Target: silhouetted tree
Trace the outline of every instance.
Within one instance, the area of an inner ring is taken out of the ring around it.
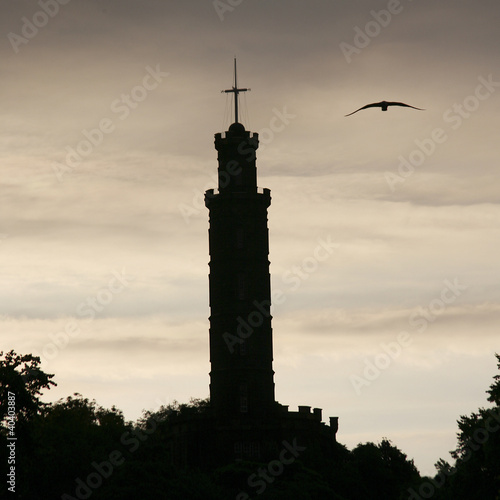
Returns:
[[[236,497],[241,493],[248,493],[251,498],[276,500],[292,498],[300,500],[398,500],[419,474],[411,461],[385,438],[378,446],[372,443],[360,444],[352,452],[339,443],[334,454],[311,461],[299,459],[290,464],[260,491],[248,483],[249,477],[261,468],[266,469],[268,464],[242,461],[214,469],[208,464],[201,470],[179,470],[173,465],[168,439],[172,431],[170,424],[210,413],[209,399],[193,399],[187,404],[174,402],[155,411],[145,411],[135,424],[125,422],[122,412],[115,407],[107,409],[77,393],[49,405],[40,401],[41,390],[56,384],[40,368],[40,359],[30,355],[17,355],[11,350],[0,364],[2,389],[16,391],[24,424],[23,439],[18,442],[16,470],[18,498],[33,500],[72,500],[86,498],[93,500],[186,500],[216,500]],[[6,426],[0,434],[1,455],[6,453]],[[4,496],[4,483],[0,488],[0,498]]]
[[[493,377],[495,381],[490,387],[490,389],[486,391],[489,395],[487,400],[495,404],[497,408],[500,407],[500,374],[498,374]],[[498,363],[497,364],[498,369],[500,370],[500,354],[495,354]]]
[[[349,499],[356,500],[374,500],[378,499],[391,500],[397,500],[407,498],[407,488],[417,483],[420,478],[418,471],[415,466],[413,460],[408,460],[407,455],[403,453],[387,439],[383,439],[378,445],[371,442],[360,444],[351,452],[349,461],[345,468],[345,476],[341,486],[341,493]]]
[[[426,479],[425,486],[421,485],[422,492],[432,492],[434,498],[441,500],[495,500],[500,498],[500,375],[494,375],[494,382],[487,391],[489,402],[494,403],[492,408],[482,408],[468,416],[461,416],[457,423],[459,428],[457,448],[451,454],[456,463],[452,466],[445,460],[439,460],[436,465],[438,472],[434,478]],[[499,371],[500,369],[500,355],[496,354]]]
[[[21,482],[27,482],[31,473],[29,453],[32,442],[30,432],[34,420],[40,416],[48,405],[40,400],[43,389],[49,389],[56,384],[51,380],[55,375],[44,373],[40,368],[41,359],[31,354],[19,355],[13,350],[6,353],[0,352],[0,458],[3,472],[6,463],[9,471],[11,466],[15,468],[16,483],[15,490],[7,491],[6,481],[2,480],[0,486],[0,497],[4,498],[15,493],[19,498],[23,498],[20,492]],[[8,442],[8,437],[14,440]]]
[[[28,498],[32,500],[59,499],[66,493],[68,499],[81,497],[76,496],[75,492],[81,481],[85,483],[89,475],[98,473],[95,466],[109,461],[109,455],[118,448],[120,437],[127,429],[122,413],[115,408],[105,409],[78,394],[45,406],[42,412],[31,419],[28,424],[23,439],[18,441],[18,465],[18,483],[20,498]]]
[[[171,403],[167,405],[162,405],[157,411],[143,411],[143,416],[138,420],[137,425],[141,427],[147,426],[149,421],[153,420],[157,423],[163,423],[168,422],[178,417],[183,417],[193,415],[203,414],[210,410],[210,402],[209,398],[204,399],[192,398],[189,403],[180,403],[175,400]]]
[[[0,414],[3,421],[7,411],[8,393],[13,393],[15,397],[15,408],[17,421],[20,422],[27,420],[40,413],[47,403],[41,402],[39,397],[42,393],[42,389],[49,389],[56,384],[51,380],[55,375],[44,373],[40,368],[41,359],[31,354],[23,355],[17,355],[13,349],[7,353],[0,352]]]

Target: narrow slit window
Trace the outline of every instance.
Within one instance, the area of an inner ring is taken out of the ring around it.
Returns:
[[[247,413],[248,411],[248,398],[245,396],[241,396],[240,399],[240,413]]]

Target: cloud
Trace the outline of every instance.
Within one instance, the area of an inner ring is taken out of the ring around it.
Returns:
[[[453,0],[430,3],[401,1],[402,11],[347,62],[339,44],[354,44],[355,28],[363,29],[389,2],[242,2],[220,20],[212,2],[110,1],[69,2],[16,53],[6,35],[21,32],[24,16],[30,21],[40,8],[37,2],[17,1],[4,6],[0,22],[2,115],[0,119],[1,217],[0,255],[6,269],[0,290],[3,342],[21,352],[39,352],[73,318],[82,321],[75,308],[105,290],[113,271],[127,270],[136,280],[82,328],[82,334],[47,365],[59,377],[56,398],[79,391],[105,405],[118,404],[132,419],[159,397],[183,400],[208,394],[208,213],[203,203],[203,191],[216,185],[217,156],[212,135],[227,128],[230,118],[224,116],[225,97],[219,92],[231,85],[233,57],[238,56],[239,83],[252,89],[242,102],[246,128],[262,133],[258,154],[259,186],[271,188],[273,198],[269,213],[272,290],[281,290],[286,301],[274,304],[275,364],[278,398],[291,406],[310,402],[342,417],[341,428],[351,443],[394,431],[404,451],[430,465],[452,445],[444,439],[423,454],[418,436],[455,436],[455,419],[481,399],[492,374],[485,371],[492,354],[500,300],[494,274],[498,249],[497,114],[500,93],[495,90],[461,121],[445,121],[447,111],[459,116],[456,106],[476,106],[473,97],[480,77],[498,79],[498,3],[488,0],[479,5]],[[414,343],[361,399],[355,396],[348,377],[404,328],[411,314],[440,296],[444,280],[457,278],[470,288],[422,332],[414,332]],[[53,170],[105,120],[116,127],[60,181]],[[112,106],[143,83],[147,66],[170,74],[123,118]],[[448,137],[391,190],[385,173],[400,174],[400,157],[416,159],[437,127]],[[345,119],[345,114],[368,102],[397,99],[427,109],[423,112],[401,109],[369,110]],[[315,248],[326,237],[338,245],[328,258],[314,263]],[[277,110],[295,116],[270,138],[270,124]],[[440,419],[443,392],[450,396],[445,421]],[[398,419],[390,416],[399,407]]]

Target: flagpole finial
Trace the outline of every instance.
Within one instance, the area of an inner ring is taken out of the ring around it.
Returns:
[[[238,97],[240,92],[244,92],[249,91],[251,90],[247,88],[238,88],[237,81],[237,69],[236,56],[234,59],[234,84],[232,88],[230,89],[224,90],[221,92],[226,93],[234,93],[235,95],[235,123],[239,123],[238,106]]]

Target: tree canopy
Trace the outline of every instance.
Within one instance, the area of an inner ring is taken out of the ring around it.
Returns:
[[[15,394],[16,402],[16,415],[18,420],[29,419],[42,411],[46,404],[40,401],[40,397],[43,389],[48,389],[56,385],[51,379],[55,376],[52,374],[46,374],[40,368],[41,361],[39,357],[34,356],[31,354],[19,355],[12,350],[5,354],[0,351],[0,414],[4,417],[7,412],[8,392]]]
[[[164,439],[172,420],[205,412],[210,406],[209,400],[195,399],[186,404],[173,402],[154,411],[147,411],[135,422],[126,422],[122,412],[115,407],[107,409],[79,394],[48,404],[40,401],[41,391],[54,385],[53,376],[42,372],[39,358],[10,351],[0,361],[0,388],[2,396],[2,418],[6,413],[6,394],[14,390],[19,400],[20,417],[23,422],[22,439],[18,440],[16,459],[18,497],[33,500],[64,500],[87,499],[95,500],[204,499],[242,498],[275,499],[391,500],[431,498],[439,500],[500,499],[500,407],[500,375],[496,375],[487,393],[491,408],[481,408],[470,416],[461,416],[458,422],[458,444],[451,457],[455,460],[454,466],[442,459],[436,464],[438,472],[434,478],[421,478],[413,462],[386,437],[379,443],[361,443],[351,451],[339,444],[337,456],[312,465],[298,459],[287,467],[279,477],[258,495],[246,496],[248,478],[266,464],[242,461],[207,470],[176,470],[172,465]],[[1,461],[6,464],[8,426],[4,417],[0,431]],[[0,484],[0,497],[7,498],[6,484]]]
[[[425,478],[415,491],[414,499],[423,498],[429,498],[424,495],[430,495],[437,500],[496,500],[500,498],[500,374],[493,377],[494,381],[486,392],[488,396],[487,400],[494,405],[489,408],[481,408],[469,415],[461,415],[458,421],[457,445],[455,450],[450,453],[454,461],[453,465],[441,458],[436,464],[437,473],[434,478]],[[496,354],[498,368],[500,371],[500,355]]]

